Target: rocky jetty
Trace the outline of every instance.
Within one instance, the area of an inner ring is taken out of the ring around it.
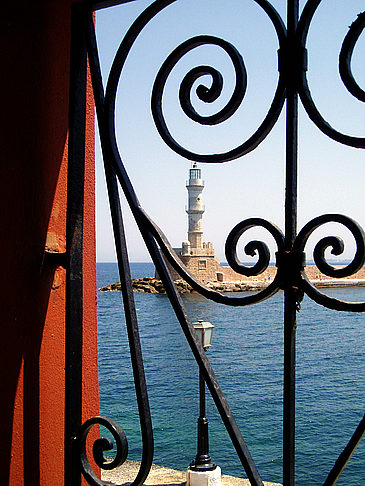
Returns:
[[[135,292],[148,293],[158,293],[162,294],[166,293],[166,292],[161,281],[152,277],[144,277],[137,279],[132,279],[132,287]],[[175,281],[177,288],[180,293],[188,293],[193,291],[192,287],[183,280]],[[121,282],[117,282],[106,286],[102,287],[98,290],[103,291],[121,291]]]
[[[335,279],[321,275],[315,266],[308,266],[306,270],[307,275],[313,285],[319,288],[327,288],[365,286],[365,271],[364,267],[353,276],[340,279]],[[262,278],[256,277],[238,282],[212,282],[204,283],[207,287],[220,292],[230,292],[259,291],[268,286],[272,280],[271,275]],[[145,277],[131,280],[134,292],[162,294],[166,293],[161,281],[152,277]],[[190,285],[183,280],[176,280],[175,283],[179,293],[189,293],[194,291]],[[121,291],[121,283],[117,282],[100,288],[99,291]]]
[[[258,281],[232,282],[209,282],[205,284],[207,287],[220,292],[236,292],[260,290],[266,287],[270,282],[256,280]],[[151,293],[157,293],[162,294],[166,293],[162,283],[160,280],[150,277],[146,277],[138,279],[132,279],[132,285],[134,292]],[[179,293],[190,293],[194,291],[189,284],[182,280],[176,280],[175,284]],[[99,291],[121,291],[121,282],[117,282],[107,286],[101,287]]]

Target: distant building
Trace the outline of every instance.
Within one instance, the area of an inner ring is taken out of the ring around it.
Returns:
[[[188,204],[186,210],[188,217],[188,240],[182,242],[181,248],[174,248],[174,251],[184,264],[198,279],[204,283],[211,282],[231,282],[243,280],[243,276],[235,272],[229,267],[222,266],[214,253],[213,243],[209,242],[204,242],[203,235],[203,216],[205,209],[203,202],[203,198],[204,182],[201,176],[201,169],[197,167],[197,163],[195,161],[192,167],[189,171],[189,178],[186,184],[188,195]],[[173,279],[176,280],[181,278],[176,271],[169,266]]]

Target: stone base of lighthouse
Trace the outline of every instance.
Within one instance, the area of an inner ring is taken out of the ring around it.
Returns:
[[[184,252],[184,248],[180,249],[174,249],[177,255],[188,269],[192,273],[203,283],[217,281],[224,281],[224,275],[222,272],[222,268],[219,261],[215,256],[213,247],[211,243],[204,243],[202,248],[190,248],[188,252]]]
[[[215,256],[212,242],[203,243],[203,248],[192,248],[184,242],[182,248],[174,248],[175,253],[182,262],[195,277],[203,283],[212,282],[235,282],[242,281],[243,276],[233,271],[230,267],[221,265],[219,259]],[[183,279],[169,264],[168,267],[171,273],[173,280]],[[160,278],[159,277],[156,273],[156,278]]]

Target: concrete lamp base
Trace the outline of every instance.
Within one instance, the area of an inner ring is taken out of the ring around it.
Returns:
[[[221,469],[218,465],[214,470],[201,472],[199,471],[194,471],[188,468],[187,473],[187,486],[221,486]]]

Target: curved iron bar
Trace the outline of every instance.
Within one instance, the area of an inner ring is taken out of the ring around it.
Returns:
[[[158,245],[152,233],[147,230],[142,233],[145,242],[157,271],[160,277],[180,325],[204,378],[215,404],[233,444],[243,467],[249,479],[252,486],[263,486],[262,480],[258,472],[255,464],[234,418],[227,401],[215,376],[214,372],[200,341],[195,332],[190,318],[186,311],[183,303],[164,260],[164,255]]]
[[[152,111],[156,123],[160,123],[162,116],[162,95],[164,86],[171,69],[181,57],[194,48],[204,45],[215,45],[221,47],[230,57],[236,73],[236,85],[231,97],[226,106],[216,114],[208,116],[200,116],[193,107],[191,101],[191,92],[195,81],[200,77],[206,75],[210,75],[212,79],[212,83],[210,89],[201,84],[196,88],[196,93],[199,99],[207,103],[211,103],[217,100],[221,93],[223,84],[223,77],[217,70],[209,66],[200,66],[192,69],[184,78],[180,86],[179,97],[181,106],[186,115],[193,120],[203,125],[214,125],[222,122],[226,120],[236,112],[244,97],[247,86],[247,75],[243,59],[237,50],[229,43],[219,38],[207,35],[203,36],[196,36],[184,42],[176,49],[170,55],[161,68],[156,78],[155,85],[152,94]],[[160,134],[165,132],[159,130]]]
[[[307,79],[306,70],[306,66],[304,66],[301,72],[301,78],[297,80],[299,81],[298,91],[305,110],[310,118],[321,131],[334,140],[346,145],[358,148],[365,148],[365,137],[356,137],[344,134],[333,128],[323,117],[317,108],[312,98]],[[353,48],[364,26],[364,17],[362,13],[354,23],[346,37],[341,50],[340,61],[340,70],[345,77],[344,83],[348,90],[361,101],[364,101],[364,92],[360,89],[350,73],[350,67],[349,65]],[[308,0],[304,7],[298,24],[297,37],[297,46],[302,52],[305,51],[305,46],[309,27],[315,12],[322,0]]]
[[[122,71],[129,52],[138,36],[149,21],[169,5],[177,0],[156,0],[140,14],[130,27],[123,39],[116,53],[109,75],[105,92],[105,122],[107,127],[108,143],[113,154],[117,154],[116,158],[120,160],[115,133],[115,105],[117,88]],[[132,186],[129,182],[129,188],[128,192],[136,204],[139,204]]]
[[[365,27],[365,12],[362,12],[350,27],[348,32],[344,39],[339,58],[339,68],[341,79],[351,94],[361,101],[365,102],[365,92],[354,79],[351,68],[351,63],[353,51],[357,41]]]
[[[256,241],[252,241],[245,246],[245,253],[251,256],[255,256],[257,251],[259,255],[259,259],[255,265],[248,267],[241,264],[238,259],[236,249],[238,241],[242,234],[252,228],[260,226],[268,230],[275,239],[279,252],[284,250],[284,236],[278,227],[271,223],[261,218],[250,218],[239,223],[232,229],[227,239],[225,249],[225,254],[228,262],[233,270],[240,274],[247,276],[255,276],[265,271],[269,265],[270,259],[270,253],[268,247],[264,242]]]
[[[106,483],[102,481],[97,477],[92,468],[88,459],[86,451],[86,442],[88,434],[92,428],[96,425],[105,427],[112,434],[115,441],[116,449],[116,456],[110,463],[104,456],[104,451],[109,451],[113,449],[113,443],[110,439],[102,438],[96,440],[93,444],[93,457],[96,464],[101,468],[105,470],[111,470],[123,464],[127,458],[128,452],[128,444],[127,439],[123,430],[113,419],[100,416],[89,419],[81,426],[78,438],[78,442],[82,473],[88,483],[94,486],[104,486]]]
[[[160,135],[170,147],[185,158],[200,162],[223,162],[237,158],[251,151],[261,143],[271,130],[280,115],[285,99],[285,85],[281,75],[279,77],[277,88],[270,108],[267,115],[255,133],[245,142],[237,148],[221,154],[213,154],[209,155],[195,154],[183,148],[173,140],[168,131],[157,103],[162,98],[161,83],[169,73],[161,70],[156,79],[152,100],[152,110]],[[108,123],[110,127],[109,133],[111,138],[110,142],[113,147],[113,151],[118,151],[115,136],[115,126],[114,114],[116,90],[125,61],[134,42],[147,23],[166,7],[177,0],[157,0],[148,7],[136,20],[128,31],[121,43],[116,54],[110,73],[105,95],[106,101]],[[279,51],[283,50],[282,45],[286,37],[285,27],[278,13],[266,0],[254,0],[263,8],[272,21],[278,37],[280,47]],[[171,70],[173,66],[183,54],[199,44],[193,45],[196,40],[190,40],[180,46],[165,62],[163,70]],[[239,73],[241,63],[233,46],[220,40],[224,49],[228,48],[234,57],[234,61]],[[217,117],[222,121],[236,110],[234,102]],[[243,80],[238,76],[238,86],[235,91],[245,86]],[[220,77],[215,70],[214,76]],[[199,94],[206,89],[200,88]],[[203,36],[207,40],[210,36]],[[180,92],[184,92],[184,85]],[[194,71],[190,76],[196,75]],[[188,109],[185,102],[185,109]],[[218,122],[218,119],[213,122]]]
[[[193,37],[180,45],[170,54],[162,65],[156,77],[151,98],[151,109],[157,130],[164,141],[171,149],[185,158],[199,162],[214,162],[218,163],[233,160],[250,152],[260,144],[275,125],[283,106],[285,98],[285,88],[282,75],[280,74],[275,94],[270,108],[264,120],[254,134],[242,144],[236,148],[220,154],[200,154],[189,151],[176,142],[169,130],[163,116],[162,99],[165,84],[172,70],[179,60],[189,51],[202,45],[216,45],[222,48],[230,57],[236,72],[236,85],[230,100],[222,110],[212,116],[200,116],[192,106],[190,96],[193,84],[200,76],[209,74],[212,78],[212,84],[210,89],[200,84],[197,88],[196,93],[201,100],[208,103],[215,101],[221,93],[223,81],[222,75],[216,70],[209,66],[201,66],[193,68],[184,78],[180,86],[179,97],[181,106],[186,115],[194,121],[204,125],[215,125],[224,121],[233,115],[240,105],[244,97],[247,85],[247,77],[243,59],[236,49],[229,43],[219,38],[207,35]],[[280,17],[270,4],[264,0],[257,2],[268,14],[273,23],[279,39],[280,53],[286,36],[285,28]]]
[[[294,243],[293,252],[303,252],[309,237],[315,230],[324,224],[333,222],[338,223],[346,227],[352,234],[356,243],[356,250],[354,258],[349,264],[342,268],[336,268],[328,264],[325,259],[325,250],[332,247],[332,255],[342,255],[344,248],[343,242],[340,238],[332,236],[323,238],[316,244],[313,255],[315,263],[320,271],[325,275],[336,278],[343,278],[352,275],[363,267],[365,259],[365,235],[363,230],[355,221],[350,218],[340,214],[328,214],[315,218],[307,223],[299,233]],[[327,296],[316,289],[309,281],[303,268],[301,272],[302,280],[300,286],[308,296],[318,303],[326,307],[337,310],[355,312],[361,312],[365,311],[365,302],[346,302]]]
[[[116,250],[121,283],[128,338],[139,414],[142,439],[142,457],[140,467],[132,486],[142,485],[147,477],[152,464],[154,447],[152,424],[146,384],[136,311],[134,301],[123,223],[116,178],[114,171],[108,162],[109,158],[109,149],[105,130],[104,91],[102,81],[94,28],[92,16],[88,15],[88,45],[90,68],[92,78],[93,88],[100,133],[108,192],[115,239]],[[92,471],[87,461],[87,457],[81,456],[82,471],[86,479],[92,484],[102,485],[106,484],[98,479]],[[100,422],[100,418],[89,419],[83,426],[80,433],[82,434],[89,430],[92,425]],[[124,462],[125,456],[123,461],[113,461],[106,466],[102,460],[98,465],[105,469],[113,469]],[[110,419],[103,419],[113,424],[114,429],[122,431],[118,424]],[[108,446],[104,438],[95,444],[101,451],[99,446]],[[124,446],[125,453],[127,455],[127,447]],[[82,452],[86,456],[86,451]]]
[[[205,297],[215,302],[225,304],[231,306],[240,306],[251,305],[265,300],[275,294],[280,288],[279,282],[276,275],[273,281],[268,287],[257,293],[240,297],[227,295],[211,289],[200,282],[186,267],[176,255],[164,234],[152,220],[151,220],[141,208],[140,217],[144,218],[144,224],[149,225],[149,230],[158,243],[163,254],[167,260],[175,270],[195,290]],[[267,224],[267,227],[274,225],[258,218],[256,219]]]
[[[323,484],[323,486],[332,486],[336,483],[340,476],[342,472],[351,458],[357,447],[360,443],[365,434],[365,414],[357,427],[348,443],[337,459],[326,480]]]

